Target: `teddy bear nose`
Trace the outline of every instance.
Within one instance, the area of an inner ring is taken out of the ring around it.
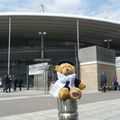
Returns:
[[[69,71],[69,69],[66,70]]]

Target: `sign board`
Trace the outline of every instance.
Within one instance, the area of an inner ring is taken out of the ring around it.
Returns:
[[[37,62],[47,62],[52,60],[49,58],[35,58],[34,61]]]
[[[29,65],[29,75],[32,75],[43,74],[43,72],[47,66],[49,64],[47,63],[39,63],[41,64],[37,64]]]
[[[120,57],[116,57],[116,68],[120,68]]]

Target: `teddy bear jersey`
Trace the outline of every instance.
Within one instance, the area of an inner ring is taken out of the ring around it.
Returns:
[[[76,74],[67,75],[67,76],[64,75],[58,72],[57,71],[58,79],[53,86],[49,92],[49,93],[55,97],[58,97],[58,93],[60,89],[61,88],[65,86],[68,81],[69,83],[69,85],[67,85],[71,88],[73,88],[75,86],[74,83],[76,76]]]
[[[57,71],[58,81],[59,79],[62,83],[66,83],[69,82],[68,87],[72,88],[76,86],[75,85],[76,74],[67,75],[67,76],[64,75],[58,72]]]
[[[67,75],[69,82],[69,83],[68,87],[72,88],[75,87],[75,82],[76,74],[70,74],[72,75]]]

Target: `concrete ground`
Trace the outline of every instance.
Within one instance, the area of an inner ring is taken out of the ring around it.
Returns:
[[[103,93],[93,90],[84,91],[83,92],[83,96],[81,100],[78,100],[78,111],[79,115],[78,119],[81,120],[119,120],[120,118],[120,91],[109,91],[105,93]],[[47,109],[43,109],[43,108],[36,111],[29,111],[21,113],[17,113],[7,114],[3,116],[1,114],[0,120],[59,120],[58,115],[58,109],[57,111],[55,104],[57,103],[53,104],[51,103],[53,105],[45,108]],[[21,101],[19,100],[23,100],[22,102],[24,101],[29,102],[29,98],[30,99],[34,102],[31,104],[35,105],[34,100],[38,99],[40,104],[40,100],[42,100],[48,102],[45,100],[53,101],[54,97],[53,99],[50,95],[41,95],[41,92],[30,90],[32,91],[26,91],[16,92],[6,93],[0,92],[0,103],[3,103],[1,104],[0,105],[2,106],[2,104],[10,102],[11,105],[13,101],[16,101],[16,106],[18,105],[17,100],[20,104]],[[10,110],[13,111],[13,110],[10,106]],[[2,109],[2,107],[1,107],[0,109]],[[5,109],[4,107],[3,110]],[[42,102],[41,104],[43,104]],[[36,106],[37,108],[37,105]]]
[[[78,106],[79,120],[119,120],[120,118],[120,99],[115,99],[117,100],[104,101],[100,102],[92,103],[81,105]],[[57,109],[52,109],[54,110],[48,110],[35,112],[22,114],[9,116],[5,117],[0,117],[0,120],[59,120],[57,113],[58,113]]]

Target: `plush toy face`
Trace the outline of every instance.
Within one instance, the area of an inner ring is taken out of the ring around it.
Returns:
[[[68,63],[64,63],[62,64],[58,67],[57,65],[56,69],[57,71],[65,75],[69,75],[75,73],[75,67],[72,65]]]

